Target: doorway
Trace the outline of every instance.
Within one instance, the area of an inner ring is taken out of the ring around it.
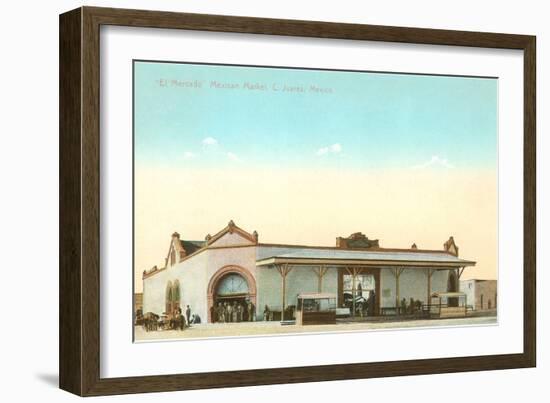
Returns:
[[[212,323],[232,323],[252,321],[255,319],[255,286],[253,278],[246,272],[242,272],[243,269],[232,268],[221,272],[218,276],[213,276],[209,289],[209,321]]]

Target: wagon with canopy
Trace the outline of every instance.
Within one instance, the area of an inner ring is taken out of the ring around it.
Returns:
[[[297,300],[295,316],[297,325],[336,324],[336,295],[328,293],[304,293],[297,296]]]

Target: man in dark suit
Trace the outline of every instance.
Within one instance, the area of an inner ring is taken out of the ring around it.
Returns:
[[[189,305],[186,306],[185,314],[188,326],[190,324],[191,314],[191,310]]]
[[[178,309],[177,320],[177,324],[180,330],[184,330],[185,326],[185,319],[183,315],[182,314],[181,309]]]

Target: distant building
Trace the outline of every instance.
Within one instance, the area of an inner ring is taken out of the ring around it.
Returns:
[[[472,279],[468,280],[460,280],[460,291],[466,293],[467,297],[467,304],[472,306],[473,310],[491,310],[497,308],[497,280],[489,280]]]
[[[134,296],[134,313],[138,311],[143,309],[143,293],[135,293]]]
[[[381,248],[378,240],[371,240],[361,233],[336,238],[336,245],[331,247],[259,243],[257,231],[249,233],[230,221],[226,227],[214,235],[207,235],[204,241],[183,241],[177,232],[172,235],[163,266],[143,271],[143,311],[159,314],[170,313],[189,305],[192,313],[197,314],[207,322],[215,322],[225,306],[245,306],[248,310],[244,316],[252,320],[264,320],[266,310],[273,313],[273,318],[289,319],[286,312],[296,304],[298,293],[329,293],[335,295],[339,308],[353,301],[353,309],[357,311],[356,301],[368,301],[372,314],[377,315],[409,304],[411,300],[428,303],[433,292],[458,291],[460,277],[465,267],[474,266],[476,262],[458,258],[458,248],[451,236],[441,250],[419,249],[415,243],[407,249]]]

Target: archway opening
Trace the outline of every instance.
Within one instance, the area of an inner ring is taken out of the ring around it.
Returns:
[[[170,314],[173,310],[173,293],[172,284],[169,280],[166,286],[165,297],[165,310],[164,314],[166,315]]]
[[[214,309],[213,322],[232,323],[251,321],[253,314],[253,308],[251,300],[250,289],[246,278],[237,273],[228,273],[219,279],[215,285],[214,300]]]
[[[447,291],[452,292],[457,292],[459,288],[458,287],[458,279],[457,274],[455,270],[451,270],[449,274]],[[459,301],[457,297],[449,297],[448,300],[448,306],[451,307],[458,307],[459,305]]]
[[[221,268],[211,277],[207,290],[208,300],[208,322],[212,323],[217,322],[230,323],[246,321],[255,321],[256,311],[256,285],[254,277],[248,270],[241,266],[229,265]]]
[[[180,306],[181,295],[179,281],[175,280],[173,284],[170,280],[166,285],[165,298],[165,310],[164,314],[169,316],[181,311]]]

